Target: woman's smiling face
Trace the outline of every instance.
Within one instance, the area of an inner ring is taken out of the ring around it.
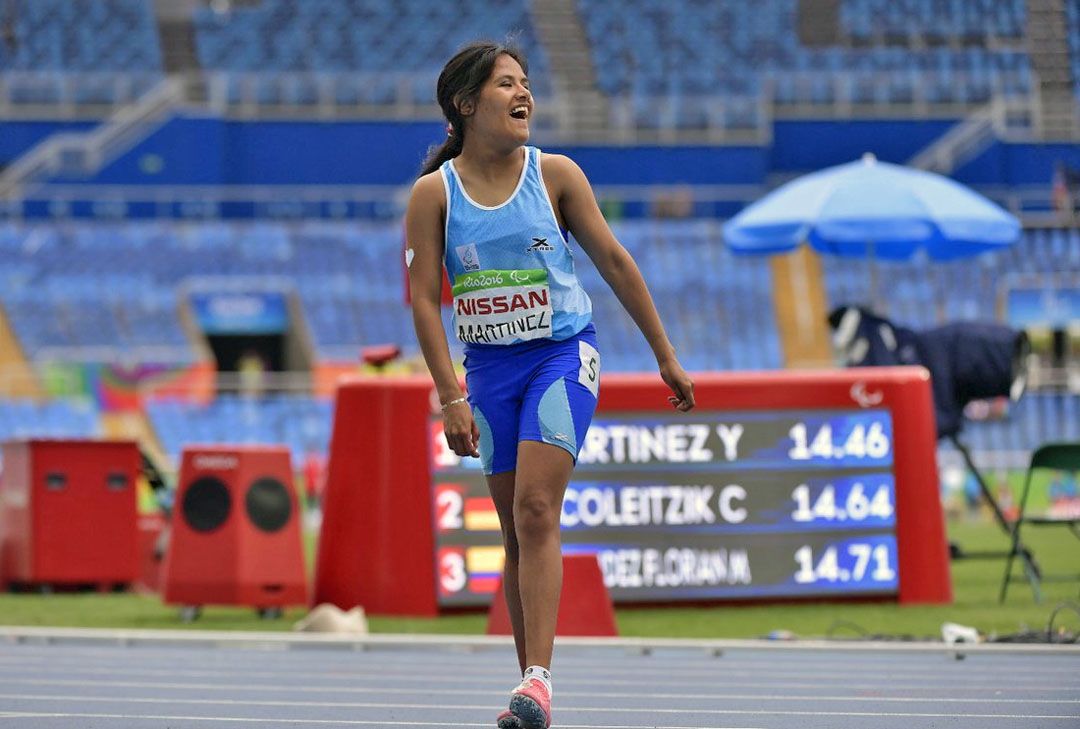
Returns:
[[[462,114],[470,118],[470,132],[497,138],[502,137],[512,140],[518,145],[525,144],[529,138],[529,120],[532,116],[534,106],[527,76],[516,60],[504,53],[497,58],[491,75],[481,88],[474,110],[468,102],[461,107]]]

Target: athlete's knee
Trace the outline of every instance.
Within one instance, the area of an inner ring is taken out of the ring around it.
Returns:
[[[560,505],[555,498],[539,489],[522,489],[514,505],[514,518],[517,538],[525,540],[546,537],[558,530],[560,511]]]

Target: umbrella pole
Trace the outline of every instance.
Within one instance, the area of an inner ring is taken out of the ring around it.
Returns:
[[[872,239],[868,241],[867,258],[869,266],[870,290],[870,301],[871,307],[875,314],[883,317],[886,313],[882,307],[882,303],[879,299],[878,275],[875,250],[875,243]]]

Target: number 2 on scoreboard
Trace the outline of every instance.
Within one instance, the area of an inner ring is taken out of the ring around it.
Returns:
[[[436,519],[437,527],[440,532],[458,530],[464,527],[463,511],[465,506],[462,492],[452,486],[441,486],[436,491],[435,499]]]

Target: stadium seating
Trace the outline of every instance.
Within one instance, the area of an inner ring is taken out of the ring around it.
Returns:
[[[840,23],[846,34],[859,41],[870,41],[876,38],[946,42],[958,39],[982,41],[988,38],[1017,39],[1024,36],[1026,21],[1026,3],[1022,0],[953,0],[947,3],[940,0],[846,0],[840,4]]]
[[[1004,48],[936,46],[918,50],[885,45],[833,46],[809,49],[799,42],[795,26],[796,0],[761,0],[749,14],[740,0],[630,0],[618,4],[595,0],[578,0],[602,92],[612,97],[631,97],[640,126],[650,126],[656,97],[670,97],[676,110],[675,125],[685,128],[698,126],[701,113],[694,101],[709,96],[753,97],[764,91],[781,104],[830,104],[842,100],[854,103],[910,103],[921,93],[930,104],[973,104],[987,101],[995,91],[1013,96],[1031,91],[1030,62],[1020,40]],[[1022,32],[1023,2],[994,3],[965,0],[942,8],[927,1],[897,4],[896,12],[882,10],[892,2],[863,0],[842,5],[841,18],[850,35],[857,36],[880,16],[922,33],[938,32],[963,38],[983,27],[981,38],[997,36],[1013,39]],[[995,22],[987,29],[979,23],[981,6],[1002,6],[987,14]],[[650,22],[634,22],[633,18],[647,18]]]
[[[749,14],[741,0],[629,0],[623,3],[581,0],[578,4],[602,92],[624,102],[617,113],[642,128],[758,128],[763,94],[781,104],[882,103],[980,104],[997,94],[1026,95],[1032,90],[1030,63],[1024,44],[1027,4],[1022,0],[845,0],[839,7],[839,45],[810,48],[801,44],[796,31],[797,0],[759,0]],[[205,70],[228,72],[228,98],[273,105],[432,103],[437,71],[461,44],[481,36],[502,40],[509,29],[529,57],[535,92],[542,96],[551,93],[549,64],[525,0],[459,0],[455,3],[367,0],[263,0],[222,11],[202,6],[193,17],[198,60]],[[77,103],[113,103],[124,88],[104,71],[150,74],[131,78],[135,95],[150,87],[162,70],[162,54],[151,0],[12,0],[14,42],[11,49],[0,43],[0,71],[33,71],[30,76],[11,76],[9,96],[14,103],[51,103],[72,97]],[[1066,3],[1075,68],[1080,44],[1076,4]],[[74,83],[59,72],[94,72]]]
[[[6,80],[11,101],[15,103],[56,103],[66,98],[78,104],[109,104],[136,96],[151,87],[162,75],[163,61],[152,0],[14,0],[4,4],[13,30],[13,48],[0,44],[0,71],[13,72]],[[123,72],[133,75],[119,83],[111,72]]]
[[[409,313],[403,302],[400,229],[395,223],[269,222],[257,223],[102,223],[75,227],[10,224],[0,229],[0,296],[26,349],[33,355],[52,345],[164,346],[184,343],[175,308],[176,284],[189,275],[259,275],[290,276],[300,296],[320,358],[355,357],[361,345],[391,342],[416,355]],[[633,220],[612,223],[614,232],[634,256],[650,286],[672,340],[689,370],[777,368],[782,365],[772,306],[769,265],[765,259],[732,255],[720,242],[720,225],[713,219]],[[1030,230],[1016,247],[957,264],[938,264],[923,260],[877,264],[883,314],[918,329],[958,318],[993,319],[999,282],[1005,273],[1080,270],[1080,230]],[[308,452],[324,452],[330,425],[330,404],[305,397],[223,398],[206,407],[173,402],[151,402],[147,409],[160,440],[173,458],[186,441],[288,443],[297,464]],[[967,435],[976,451],[1026,451],[1049,439],[1080,439],[1080,403],[1076,394],[1033,392],[1011,408],[1006,419],[968,424]],[[586,256],[576,255],[579,275],[592,295],[606,371],[647,371],[656,366],[646,344]],[[0,437],[89,435],[96,432],[96,413],[86,405],[0,404]],[[870,301],[871,291],[866,262],[823,258],[827,294],[831,303]]]
[[[0,400],[0,441],[24,438],[61,438],[94,437],[99,435],[98,412],[90,402],[81,400],[59,400],[47,402],[37,402],[30,400]]]
[[[1080,113],[1080,5],[1075,2],[1064,2],[1065,8],[1067,31],[1067,41],[1069,50],[1071,74],[1073,79],[1074,95],[1078,104],[1078,113]]]
[[[396,223],[278,222],[254,223],[102,223],[67,226],[9,224],[0,228],[0,295],[26,351],[34,358],[48,347],[91,346],[171,348],[191,355],[176,312],[179,281],[191,276],[283,276],[295,283],[320,358],[353,359],[361,345],[397,343],[408,356],[417,353],[410,315],[404,303],[400,226]],[[693,369],[777,368],[782,365],[770,294],[770,273],[766,260],[732,255],[721,242],[719,222],[709,219],[629,220],[613,223],[613,231],[641,266],[676,346]],[[1080,231],[1029,230],[1017,246],[960,263],[877,262],[881,312],[899,322],[919,329],[958,319],[994,319],[1001,276],[1007,272],[1048,272],[1080,269]],[[579,254],[576,262],[585,287],[592,294],[608,371],[652,368],[649,351],[587,257]],[[826,295],[831,305],[873,302],[868,262],[824,257]]]
[[[183,444],[191,443],[282,443],[290,448],[293,468],[299,469],[309,453],[327,454],[332,423],[332,402],[305,396],[274,396],[262,398],[251,398],[223,395],[207,406],[172,401],[152,402],[147,405],[147,413],[162,446],[174,463],[178,463]]]
[[[182,347],[186,341],[176,314],[177,283],[185,277],[203,275],[285,275],[296,283],[320,357],[354,359],[361,344],[397,343],[407,355],[417,353],[410,315],[404,301],[400,227],[396,224],[266,223],[251,225],[207,223],[178,226],[160,223],[98,224],[69,228],[8,226],[1,229],[0,295],[30,356],[55,346]],[[767,261],[734,257],[719,243],[719,225],[711,220],[684,221],[629,221],[616,225],[616,233],[637,259],[649,280],[675,343],[693,369],[779,368],[779,347],[771,310]],[[585,256],[577,255],[582,278],[593,295],[608,370],[634,370],[654,367],[648,348]],[[694,301],[684,297],[689,287],[702,295]]]
[[[997,300],[1003,275],[1010,273],[1055,273],[1064,270],[1080,270],[1080,231],[1059,229],[1027,230],[1018,244],[1002,251],[984,254],[974,259],[951,263],[934,263],[922,258],[900,263],[875,261],[879,291],[873,292],[869,261],[823,257],[826,293],[831,306],[852,303],[873,304],[876,297],[879,312],[901,324],[915,328],[927,328],[949,321],[978,319],[991,320],[997,318]]]
[[[153,239],[134,239],[113,226],[87,226],[65,229],[42,226],[26,227],[7,225],[0,228],[0,297],[25,351],[33,358],[51,347],[112,347],[128,350],[139,347],[162,347],[181,355],[168,358],[186,361],[192,357],[177,316],[175,278],[163,281],[147,268],[157,258],[147,255],[147,246]]]
[[[14,14],[15,48],[6,68],[28,70],[112,71],[139,71],[162,70],[162,61],[152,0],[14,0],[11,10]]]
[[[534,90],[541,95],[549,90],[546,55],[537,39],[525,0],[462,0],[452,3],[434,3],[417,0],[389,3],[377,0],[263,0],[260,4],[220,14],[209,8],[199,10],[194,18],[199,61],[204,69],[236,72],[269,71],[294,72],[296,77],[257,79],[255,95],[260,103],[312,104],[319,99],[320,87],[329,85],[335,102],[345,104],[389,104],[402,97],[416,103],[434,103],[435,81],[442,66],[463,43],[482,37],[502,42],[508,31],[519,31],[517,41],[529,59]],[[229,89],[235,99],[243,79],[238,77]]]
[[[980,421],[967,421],[962,437],[972,449],[978,452],[1029,452],[1041,445],[1050,442],[1080,442],[1080,394],[1063,392],[1029,392],[1019,402],[1010,404],[1005,418]]]
[[[613,232],[635,259],[648,284],[671,339],[684,366],[690,370],[771,369],[782,366],[771,297],[770,272],[767,260],[735,256],[721,243],[719,223],[712,220],[632,221],[613,224]],[[587,257],[577,255],[577,269],[583,284],[591,296],[606,371],[648,371],[655,368],[655,361],[635,325],[609,290]]]

